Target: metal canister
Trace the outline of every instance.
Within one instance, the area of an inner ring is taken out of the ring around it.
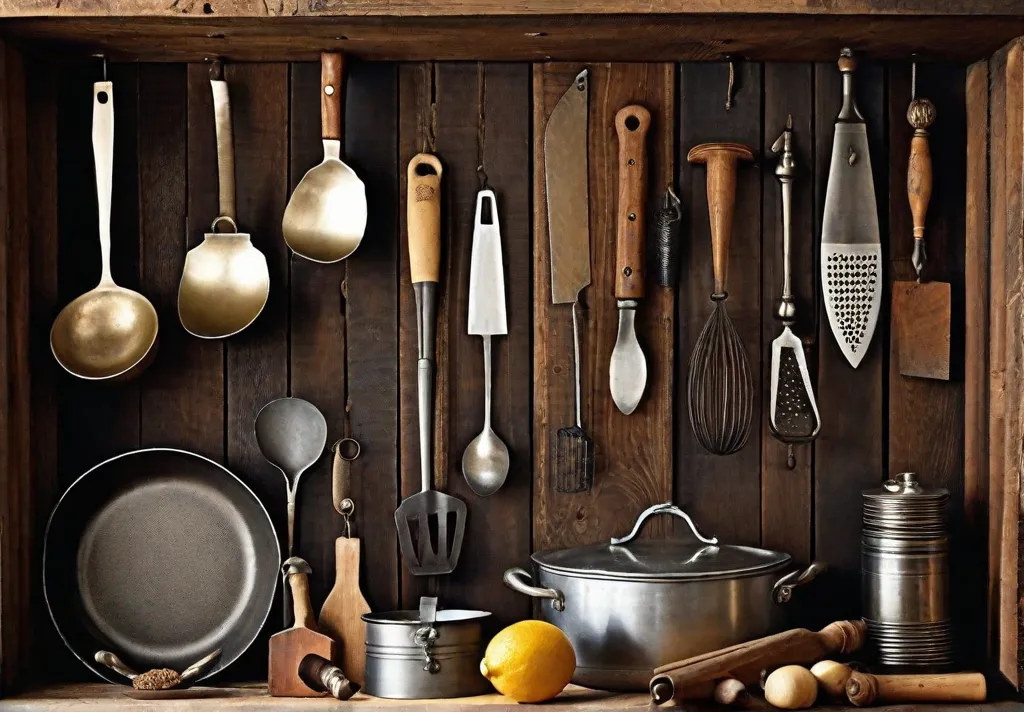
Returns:
[[[880,665],[902,668],[942,668],[953,663],[953,640],[949,600],[949,540],[947,529],[948,490],[924,488],[913,473],[903,473],[883,484],[880,490],[863,491],[862,570],[862,605],[870,639]]]
[[[366,614],[361,617],[366,623],[366,663],[364,692],[375,697],[399,699],[433,699],[463,697],[484,694],[492,690],[490,684],[479,672],[482,638],[481,622],[491,613],[474,610],[437,610],[437,598],[422,597],[419,611],[411,610]]]

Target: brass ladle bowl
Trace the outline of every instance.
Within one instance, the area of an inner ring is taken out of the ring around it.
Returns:
[[[134,376],[147,365],[158,336],[158,318],[155,308],[143,295],[115,284],[110,272],[110,226],[113,142],[113,112],[112,83],[99,82],[94,85],[93,143],[99,208],[99,226],[102,266],[101,278],[98,286],[75,299],[60,312],[51,329],[50,338],[51,349],[56,359],[65,370],[79,378],[97,380]]]

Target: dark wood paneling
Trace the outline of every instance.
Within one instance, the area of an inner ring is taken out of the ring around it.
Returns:
[[[346,326],[343,290],[347,262],[326,265],[314,263],[290,252],[289,337],[290,395],[312,402],[326,418],[328,430],[327,446],[347,434]],[[334,583],[335,557],[334,539],[344,532],[343,518],[334,510],[331,495],[331,458],[328,453],[303,474],[297,502],[296,554],[307,560],[313,569],[309,582],[311,600],[317,608]],[[290,193],[309,169],[323,161],[320,118],[321,72],[318,62],[292,65],[290,87]]]
[[[861,507],[861,490],[878,486],[885,472],[884,447],[884,356],[887,351],[887,320],[889,297],[887,290],[883,295],[883,307],[870,349],[857,369],[851,368],[837,345],[821,302],[818,307],[819,331],[818,398],[823,427],[815,446],[814,483],[814,556],[830,566],[829,576],[821,588],[829,618],[859,616],[860,544],[859,514]],[[884,67],[861,62],[856,75],[857,104],[866,119],[883,252],[887,249],[888,161],[885,124],[886,103]],[[834,63],[815,65],[815,242],[819,243],[834,131],[834,121],[841,104],[841,78]]]
[[[989,370],[988,349],[989,321],[989,159],[988,155],[989,129],[989,69],[987,60],[971,65],[966,71],[966,161],[965,274],[964,280],[965,298],[964,462],[964,504],[965,524],[963,549],[971,553],[965,562],[967,576],[971,583],[968,604],[970,610],[977,612],[968,637],[968,653],[976,659],[983,659],[986,652],[987,627],[980,624],[980,612],[988,614],[986,585],[988,559],[976,554],[987,549],[989,525],[988,435]]]
[[[783,327],[776,317],[783,281],[781,188],[774,171],[780,157],[771,155],[771,147],[786,125],[787,116],[792,116],[794,161],[798,172],[793,185],[791,216],[791,280],[797,315],[793,331],[806,344],[816,344],[815,317],[818,301],[816,289],[817,247],[814,240],[813,175],[814,136],[813,131],[813,66],[809,64],[769,64],[764,66],[764,123],[762,147],[763,162],[762,253],[761,275],[762,283],[762,339],[761,488],[761,542],[764,547],[790,553],[797,561],[807,561],[811,558],[813,444],[789,446],[776,440],[770,433],[772,342]],[[816,380],[815,360],[809,352],[806,356],[813,384]]]
[[[671,179],[674,67],[660,64],[591,65],[589,100],[589,191],[592,282],[581,294],[580,338],[583,426],[595,448],[594,488],[589,492],[571,495],[557,493],[551,488],[555,431],[574,422],[574,378],[571,309],[568,305],[550,305],[550,265],[544,167],[540,156],[545,120],[580,68],[566,65],[536,65],[534,72],[534,194],[535,274],[534,306],[535,404],[534,547],[538,549],[593,543],[628,532],[640,511],[654,503],[670,499],[672,462],[670,402],[673,324],[672,293],[650,286],[641,304],[636,327],[648,364],[648,384],[640,405],[630,417],[620,414],[609,394],[608,368],[617,330],[618,310],[614,295],[618,147],[614,125],[615,114],[624,106],[635,103],[646,106],[653,116],[648,141],[649,171],[648,206],[657,205]],[[663,522],[654,522],[649,531],[664,531]]]
[[[675,487],[676,500],[704,530],[731,544],[759,545],[761,537],[760,428],[755,416],[748,442],[740,452],[726,457],[711,455],[696,442],[689,419],[687,380],[694,346],[714,307],[709,296],[714,289],[705,166],[686,163],[686,153],[698,144],[723,141],[744,143],[755,151],[762,145],[762,65],[750,63],[735,64],[737,87],[730,112],[724,106],[729,67],[725,64],[683,64],[680,73],[680,102],[678,166],[684,210],[683,234],[689,237],[682,261],[683,284],[679,299],[676,380],[679,385],[676,398],[675,431],[678,474]],[[753,378],[753,412],[761,414],[762,384],[760,374],[762,313],[760,271],[761,245],[761,171],[743,162],[738,167],[732,240],[729,253],[726,309],[745,347]]]
[[[345,119],[345,159],[366,183],[369,214],[366,234],[355,256],[348,261],[346,278],[348,407],[352,435],[362,444],[362,456],[352,464],[351,472],[356,504],[356,535],[362,539],[362,582],[364,594],[374,610],[391,610],[399,606],[397,545],[393,515],[398,499],[398,295],[399,243],[398,68],[394,64],[350,64]]]

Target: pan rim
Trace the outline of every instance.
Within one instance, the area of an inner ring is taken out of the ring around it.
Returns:
[[[84,479],[97,470],[113,462],[130,457],[150,453],[171,453],[201,460],[213,465],[234,480],[256,503],[263,514],[272,533],[278,570],[281,564],[281,551],[279,535],[263,502],[244,481],[222,464],[198,453],[172,447],[150,447],[127,451],[103,460],[82,473],[65,489],[51,510],[44,533],[41,574],[44,599],[49,617],[62,641],[71,654],[90,670],[108,682],[121,685],[128,684],[125,678],[116,676],[92,661],[84,659],[71,645],[56,619],[51,602],[46,573],[51,530],[55,516],[67,497]],[[195,679],[194,683],[204,680],[225,670],[246,652],[260,635],[270,615],[276,595],[276,579],[275,575],[275,593],[271,597],[262,621],[251,636],[233,657],[223,657],[205,672]]]

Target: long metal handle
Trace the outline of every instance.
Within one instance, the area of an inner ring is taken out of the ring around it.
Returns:
[[[572,314],[574,349],[575,405],[576,428],[582,428],[581,411],[581,390],[580,355],[577,311],[578,301],[573,303],[572,308]]]
[[[508,587],[515,591],[535,598],[548,599],[552,600],[552,607],[558,611],[563,611],[565,607],[564,593],[555,588],[545,588],[533,586],[526,582],[532,580],[530,573],[524,569],[517,567],[507,569],[502,579]]]
[[[630,533],[623,537],[611,538],[611,545],[623,545],[633,540],[639,533],[642,527],[649,517],[661,514],[668,514],[683,519],[689,526],[691,531],[698,540],[708,545],[718,545],[717,537],[706,537],[700,534],[695,524],[688,514],[670,502],[653,505],[644,510],[638,517]]]
[[[98,202],[99,228],[102,267],[100,285],[113,285],[110,263],[111,232],[110,234],[112,189],[114,122],[112,83],[107,81],[94,83],[94,105],[92,134]]]
[[[233,135],[228,84],[222,80],[211,80],[213,98],[215,121],[219,186],[219,212],[221,216],[236,218],[235,190],[235,175]]]
[[[485,384],[485,403],[484,426],[486,430],[491,428],[492,380],[491,372],[492,368],[491,349],[491,335],[483,335],[484,376]]]

